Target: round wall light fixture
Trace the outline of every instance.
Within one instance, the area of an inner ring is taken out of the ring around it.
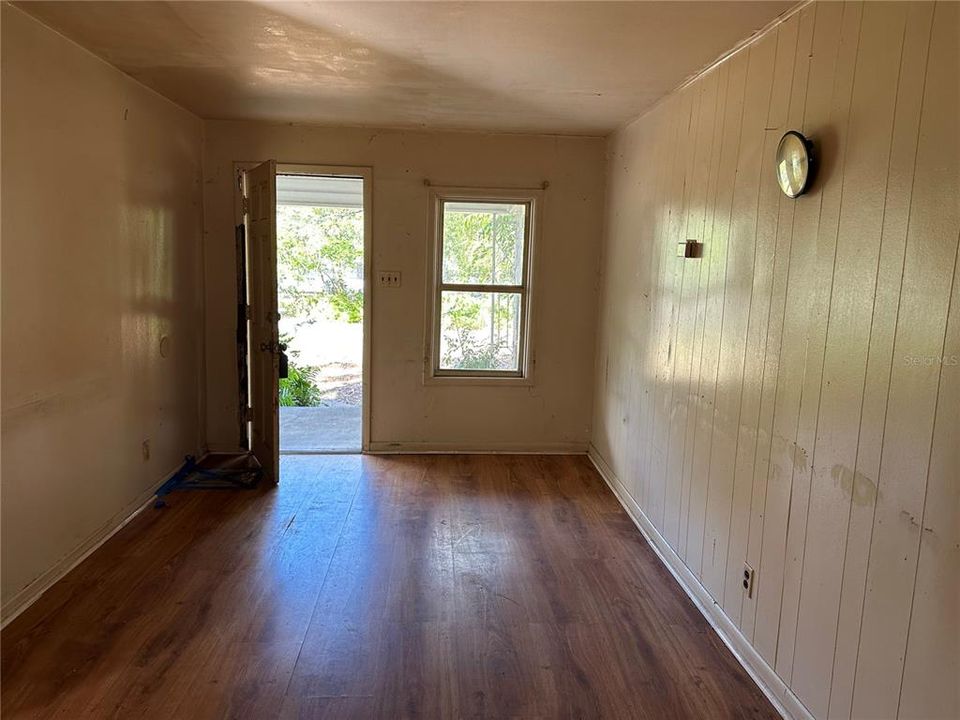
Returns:
[[[781,139],[776,152],[776,172],[778,184],[785,195],[791,198],[795,198],[803,194],[809,187],[813,178],[814,164],[813,142],[797,131],[788,131]]]

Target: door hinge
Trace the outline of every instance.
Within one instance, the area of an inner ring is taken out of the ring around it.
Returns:
[[[243,415],[244,421],[247,422],[251,421],[253,412],[252,406],[247,406],[244,410]]]
[[[250,215],[250,202],[248,197],[244,196],[241,199],[241,207],[243,215]]]
[[[244,306],[245,317],[246,321],[251,319],[251,306],[248,304]]]

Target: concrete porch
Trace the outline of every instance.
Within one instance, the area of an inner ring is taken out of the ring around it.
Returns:
[[[326,405],[314,407],[280,407],[280,453],[290,453],[357,452],[361,449],[362,435],[361,406],[333,402]]]

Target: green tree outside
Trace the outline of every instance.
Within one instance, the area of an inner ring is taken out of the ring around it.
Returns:
[[[443,223],[443,250],[442,271],[444,283],[520,285],[523,280],[524,229],[526,206],[517,204],[498,205],[486,203],[445,203]],[[441,305],[441,367],[457,369],[516,369],[518,360],[520,307],[518,294],[498,292],[458,292],[448,291],[443,293]]]
[[[353,323],[362,322],[363,302],[362,275],[363,253],[363,216],[362,209],[281,205],[278,209],[277,249],[278,257],[278,297],[281,315],[308,322],[321,316]]]

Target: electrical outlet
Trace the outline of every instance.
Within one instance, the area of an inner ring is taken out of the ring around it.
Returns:
[[[380,271],[378,277],[380,287],[400,288],[401,284],[401,271]]]
[[[145,439],[142,443],[142,457],[143,461],[149,461],[150,457],[151,448],[150,447],[150,439]]]
[[[755,573],[752,567],[745,563],[744,563],[742,586],[746,592],[748,598],[752,598],[754,587]]]

